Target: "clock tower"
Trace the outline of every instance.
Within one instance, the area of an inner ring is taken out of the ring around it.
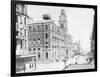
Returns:
[[[59,26],[66,31],[67,31],[67,19],[66,21],[67,15],[66,17],[65,11],[66,10],[62,9],[61,10],[58,23],[59,23]]]

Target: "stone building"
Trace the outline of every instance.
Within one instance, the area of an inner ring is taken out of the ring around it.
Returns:
[[[27,14],[27,5],[20,4],[16,4],[16,72],[22,71],[25,72],[28,70],[35,70],[36,65],[35,67],[36,63],[35,65],[36,57],[37,56],[33,55],[28,54],[28,50],[27,52],[28,47],[28,43],[27,32],[28,34],[27,29],[27,25],[29,18],[29,16]]]
[[[72,40],[70,37],[70,35],[68,34],[66,15],[64,9],[63,10],[62,8],[59,18],[58,24],[59,23],[58,27],[50,17],[45,17],[43,18],[47,18],[42,21],[38,21],[30,23],[27,25],[28,29],[28,49],[29,53],[34,54],[36,54],[36,61],[39,62],[50,62],[62,60],[67,54],[66,55],[66,50],[69,51],[68,47],[67,47]]]
[[[16,36],[17,42],[16,40],[17,44],[17,50],[19,51],[16,51],[16,55],[18,52],[18,54],[23,53],[26,51],[27,45],[26,47],[27,43],[27,22],[29,18],[29,16],[27,14],[27,6],[26,5],[18,4],[16,6]]]

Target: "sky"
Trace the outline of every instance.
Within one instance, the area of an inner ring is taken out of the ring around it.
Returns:
[[[68,23],[67,25],[68,31],[68,33],[72,35],[73,39],[73,42],[80,41],[80,44],[83,49],[87,51],[83,51],[86,52],[88,52],[90,49],[90,38],[92,31],[93,26],[93,22],[94,16],[93,18],[94,12],[94,10],[92,9],[86,8],[66,7],[51,6],[47,6],[33,5],[28,5],[27,9],[29,10],[27,11],[29,16],[33,18],[33,21],[37,21],[42,20],[42,15],[44,14],[48,14],[50,15],[52,20],[54,20],[56,25],[58,25],[58,22],[61,9],[64,9],[67,17],[66,19]]]

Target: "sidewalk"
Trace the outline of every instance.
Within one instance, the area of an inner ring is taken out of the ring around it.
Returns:
[[[64,69],[65,65],[64,62],[60,61],[62,62],[56,62],[43,64],[36,64],[36,70],[31,71],[33,70],[27,72],[38,72],[51,71],[58,71]]]
[[[68,67],[64,69],[67,70],[77,70],[80,69],[78,70],[83,69],[94,69],[95,68],[94,64],[72,64]]]

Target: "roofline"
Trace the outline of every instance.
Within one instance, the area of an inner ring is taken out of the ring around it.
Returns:
[[[41,20],[39,21],[35,21],[31,22],[28,24],[27,25],[37,24],[44,23],[54,22],[54,20]]]

